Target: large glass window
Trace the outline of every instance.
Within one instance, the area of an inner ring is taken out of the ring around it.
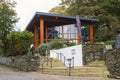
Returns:
[[[81,28],[82,34],[83,43],[84,42],[88,42],[90,39],[89,35],[90,37],[90,29],[89,25],[84,24],[84,26],[83,24]]]
[[[71,24],[71,25],[57,26],[56,25],[55,29],[58,33],[58,37],[61,38],[62,38],[62,30],[63,30],[64,39],[74,39],[72,38],[76,39],[75,38],[77,39],[77,26],[76,28],[75,24]],[[62,28],[62,27],[63,27],[64,28]]]
[[[58,40],[62,40],[72,42],[76,42],[77,44],[78,38],[78,30],[76,26],[74,25],[76,24],[72,24],[68,25],[59,26],[51,27],[46,27],[45,34],[45,38],[46,42],[56,39]],[[85,24],[84,23],[81,27],[82,38],[83,40],[81,41],[86,42],[90,41],[89,35],[90,37],[90,32],[89,25]]]

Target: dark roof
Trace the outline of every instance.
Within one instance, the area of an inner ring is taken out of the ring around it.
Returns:
[[[41,12],[36,12],[36,15],[46,16],[57,17],[65,18],[72,19],[76,19],[76,17],[74,16],[69,16],[58,14],[54,14]],[[80,17],[80,20],[93,21],[98,22],[99,20],[98,19],[86,18]]]
[[[34,26],[34,24],[36,24],[39,23],[39,20],[42,17],[43,19],[49,19],[49,18],[52,18],[52,19],[60,19],[62,21],[58,23],[57,21],[56,24],[55,23],[54,24],[51,22],[51,20],[48,22],[47,20],[46,23],[50,26],[51,25],[52,26],[54,25],[54,26],[58,26],[62,24],[68,24],[68,23],[64,23],[64,21],[63,20],[66,20],[66,21],[71,20],[69,22],[73,22],[76,23],[76,17],[75,16],[65,16],[65,15],[60,15],[60,14],[51,14],[52,13],[36,12],[32,19],[27,26],[26,29],[30,30],[30,29],[32,29],[33,26]],[[83,17],[80,17],[80,19],[82,21],[90,22],[91,21],[91,22],[98,22],[99,20],[98,19],[93,19],[93,18],[83,18]],[[63,21],[63,22],[62,22]],[[53,25],[52,24],[53,24]]]

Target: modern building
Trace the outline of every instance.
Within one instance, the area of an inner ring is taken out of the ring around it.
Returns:
[[[74,16],[68,16],[56,14],[46,13],[40,12],[36,12],[29,24],[27,25],[26,29],[30,31],[34,34],[34,43],[37,48],[39,46],[37,45],[44,43],[56,40],[65,41],[69,41],[73,42],[80,43],[81,38],[83,39],[83,42],[90,42],[92,45],[94,42],[93,24],[99,21],[98,19],[82,18],[81,16],[80,19],[82,32],[82,36],[81,37],[79,33],[78,31],[78,27],[76,25],[76,17]]]

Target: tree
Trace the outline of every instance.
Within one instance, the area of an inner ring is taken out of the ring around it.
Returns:
[[[53,13],[54,13],[57,14],[55,13],[60,14],[64,14],[65,15],[66,14],[66,10],[64,6],[57,6],[53,8],[48,12]]]
[[[91,18],[98,18],[100,20],[99,24],[95,25],[94,29],[95,31],[95,40],[100,41],[104,41],[114,39],[114,38],[116,34],[116,30],[119,29],[120,25],[119,27],[120,22],[120,18],[119,14],[120,10],[120,1],[118,0],[61,0],[61,2],[60,6],[64,6],[64,10],[65,14],[73,16],[78,15],[82,17]],[[100,31],[102,30],[104,31],[102,31],[104,35],[101,36],[101,32]]]
[[[7,35],[13,30],[14,24],[15,23],[19,20],[18,19],[16,16],[18,14],[16,14],[14,9],[12,8],[14,8],[16,3],[14,1],[8,0],[10,1],[6,0],[0,0],[0,39],[2,40],[3,46],[2,46],[4,50],[4,52],[5,52],[7,48],[7,46],[6,42],[7,44],[6,39]]]

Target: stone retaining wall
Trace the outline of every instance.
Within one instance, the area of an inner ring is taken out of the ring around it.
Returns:
[[[0,64],[8,66],[19,70],[26,71],[33,71],[38,69],[39,67],[39,57],[34,56],[32,57],[21,57],[23,58],[19,57],[20,58],[16,57],[0,57]]]
[[[119,48],[117,49],[112,49],[107,51],[106,54],[106,61],[107,67],[111,75],[109,76],[112,77],[119,78],[120,80],[120,49]]]

